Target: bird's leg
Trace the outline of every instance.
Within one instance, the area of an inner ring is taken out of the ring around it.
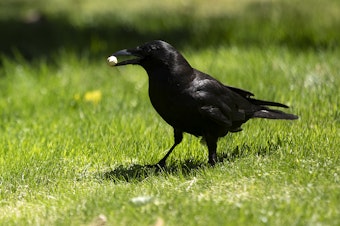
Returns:
[[[183,135],[182,131],[181,131],[174,129],[174,143],[173,145],[167,153],[156,165],[163,168],[165,165],[166,160],[171,153],[178,144],[181,143],[182,139],[183,139]]]
[[[211,166],[214,166],[217,161],[216,148],[217,150],[217,142],[218,138],[210,135],[206,135],[208,136],[205,136],[205,140],[207,144],[208,148],[209,156],[209,161],[208,161]]]

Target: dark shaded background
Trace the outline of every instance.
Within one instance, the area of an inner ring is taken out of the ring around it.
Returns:
[[[174,44],[180,48],[187,46],[191,48],[198,48],[217,47],[223,45],[256,45],[264,48],[268,45],[283,45],[291,48],[302,49],[311,48],[315,49],[332,48],[337,48],[340,40],[340,18],[331,14],[327,14],[330,7],[323,8],[321,4],[313,6],[317,1],[311,1],[307,4],[298,4],[294,1],[252,1],[239,13],[229,13],[200,17],[194,14],[190,10],[168,11],[166,15],[161,12],[141,9],[129,23],[121,19],[122,14],[106,13],[100,15],[91,23],[75,24],[68,15],[70,13],[60,10],[54,14],[49,14],[40,9],[41,1],[16,1],[0,2],[2,16],[0,18],[0,48],[1,54],[7,57],[14,57],[18,54],[29,60],[39,58],[48,58],[61,51],[73,51],[79,54],[87,54],[90,58],[108,54],[115,50],[139,44],[149,40],[162,39]],[[337,7],[340,5],[331,0],[326,0],[323,4],[331,3]]]

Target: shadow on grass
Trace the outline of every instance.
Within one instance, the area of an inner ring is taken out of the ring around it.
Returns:
[[[202,163],[196,162],[190,161],[192,160],[188,160],[183,163],[174,165],[169,165],[162,168],[158,166],[154,165],[155,166],[141,165],[138,164],[126,166],[121,165],[112,170],[104,172],[99,173],[101,179],[107,180],[111,180],[117,182],[122,181],[131,182],[142,181],[146,179],[151,176],[154,176],[170,174],[179,174],[185,176],[194,173],[201,168],[207,167],[208,165]]]
[[[121,165],[117,167],[112,170],[101,172],[96,175],[101,179],[106,180],[110,180],[116,182],[137,182],[142,181],[146,179],[151,176],[168,175],[173,175],[192,176],[196,174],[201,169],[205,169],[211,167],[207,162],[202,162],[196,161],[191,159],[181,163],[175,164],[169,164],[163,168],[155,165],[154,166],[142,165],[137,164],[133,165],[125,166]],[[275,143],[268,142],[267,146],[261,146],[255,150],[254,150],[249,146],[245,144],[241,146],[237,146],[232,152],[218,154],[218,163],[213,167],[219,167],[220,164],[228,164],[229,162],[233,162],[239,159],[245,158],[251,155],[260,156],[267,156],[271,155],[276,152],[279,144]]]

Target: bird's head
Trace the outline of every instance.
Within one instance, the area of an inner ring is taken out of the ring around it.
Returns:
[[[113,53],[111,57],[116,57],[119,61],[112,66],[119,66],[131,64],[135,65],[139,65],[143,67],[148,71],[154,68],[162,68],[160,67],[172,68],[172,69],[176,67],[176,65],[183,64],[190,66],[183,56],[172,46],[168,43],[164,41],[158,40],[154,40],[156,41],[151,41],[131,49],[124,49]],[[120,61],[119,58],[124,56],[133,57],[126,60]]]

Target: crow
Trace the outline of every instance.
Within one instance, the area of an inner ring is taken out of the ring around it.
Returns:
[[[182,142],[183,133],[188,133],[198,137],[202,137],[207,145],[208,149],[208,161],[210,165],[215,165],[217,158],[216,152],[218,138],[226,136],[229,132],[232,133],[242,131],[241,125],[252,118],[260,118],[293,120],[298,119],[297,115],[285,113],[279,110],[269,108],[269,106],[288,108],[286,105],[270,101],[259,100],[251,97],[255,95],[248,91],[234,87],[225,85],[207,74],[193,68],[183,56],[171,45],[164,41],[158,40],[154,40],[131,49],[124,49],[113,53],[110,57],[130,56],[130,58],[122,61],[114,62],[115,66],[130,65],[139,65],[143,67],[148,74],[149,88],[149,97],[152,104],[156,111],[167,123],[173,127],[174,135],[174,143],[167,153],[155,166],[164,167],[168,157],[177,145]]]

